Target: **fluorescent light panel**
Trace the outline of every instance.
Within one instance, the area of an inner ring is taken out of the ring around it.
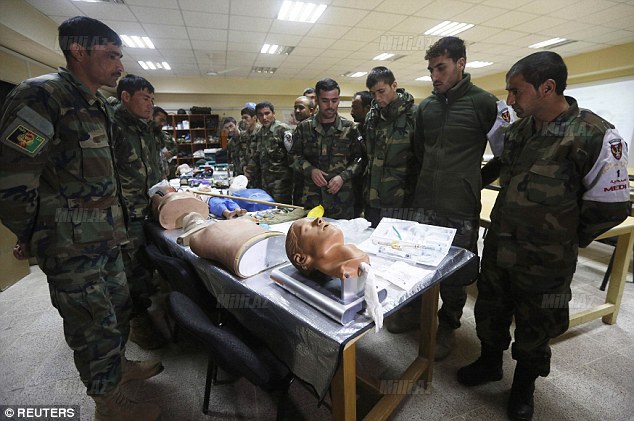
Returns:
[[[492,65],[493,63],[494,62],[482,61],[471,61],[473,62],[468,62],[465,67],[470,68],[480,68]]]
[[[428,30],[424,33],[425,35],[448,36],[452,36],[465,31],[475,26],[474,24],[464,23],[449,21],[443,21],[443,22],[435,26]]]
[[[376,60],[380,61],[387,60],[396,55],[392,53],[381,53],[373,58],[372,60]]]
[[[295,47],[283,46],[275,44],[269,44],[265,43],[262,47],[260,53],[265,54],[273,54],[282,55],[286,54],[287,55],[291,53]]]
[[[252,67],[252,69],[251,71],[255,73],[274,74],[277,69],[278,68],[268,67],[261,67],[257,66],[259,67]]]
[[[356,71],[358,72],[348,72],[342,75],[345,77],[351,77],[356,78],[361,77],[367,75],[368,72],[360,71]]]
[[[432,80],[430,76],[422,76],[417,78],[414,80],[420,81],[431,82]]]
[[[142,61],[140,60],[136,62],[145,70],[157,70],[155,69],[171,70],[171,67],[168,62],[164,61],[162,62]]]
[[[565,38],[554,38],[547,40],[527,46],[529,48],[537,49],[562,43],[568,40]]]
[[[138,36],[120,35],[120,37],[126,47],[132,48],[155,49],[154,45],[150,38],[145,36],[142,37]]]
[[[276,19],[288,21],[313,23],[316,22],[326,9],[328,5],[322,4],[309,3],[290,1],[284,1]]]

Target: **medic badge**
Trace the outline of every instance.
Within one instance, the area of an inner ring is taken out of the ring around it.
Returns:
[[[609,140],[610,148],[611,152],[615,159],[620,160],[622,156],[622,140],[620,139],[615,139],[610,141]]]
[[[33,131],[19,124],[5,139],[15,146],[20,150],[31,156],[35,156],[38,152],[45,142],[45,138],[39,135]]]
[[[509,109],[506,109],[501,113],[501,117],[505,122],[510,123],[511,120],[509,111],[507,110]]]

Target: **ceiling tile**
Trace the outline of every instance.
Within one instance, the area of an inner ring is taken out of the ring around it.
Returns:
[[[229,43],[255,43],[260,46],[256,49],[259,51],[266,37],[266,33],[262,32],[252,32],[231,30],[229,32]]]
[[[188,39],[188,34],[184,26],[163,25],[153,24],[142,24],[143,27],[150,38],[163,38],[184,39]]]
[[[198,11],[205,12],[223,14],[229,14],[229,8],[230,0],[178,0],[181,9],[184,10]]]
[[[508,12],[508,10],[489,6],[477,5],[479,6],[474,7],[463,12],[459,13],[452,17],[452,20],[460,22],[470,23],[475,25],[479,25],[493,18],[501,15]]]
[[[383,1],[381,0],[333,0],[331,4],[332,6],[336,6],[368,10],[372,10]]]
[[[189,39],[182,39],[160,38],[151,39],[158,50],[159,48],[161,51],[176,50],[191,49],[191,44]]]
[[[228,31],[220,29],[194,28],[187,28],[187,31],[191,40],[206,40],[220,42],[226,42],[228,37],[227,35]]]
[[[419,17],[408,17],[399,24],[398,27],[392,29],[400,33],[419,34],[423,34],[427,30],[440,23],[436,20]]]
[[[324,48],[312,47],[307,47],[297,46],[293,51],[290,56],[291,57],[304,56],[310,57],[314,57],[318,55],[324,51]]]
[[[70,17],[80,15],[83,13],[76,7],[74,2],[69,1],[52,2],[49,0],[27,0],[27,2],[37,9],[41,11],[44,15],[66,16]]]
[[[357,27],[384,30],[392,29],[395,26],[402,22],[406,17],[402,15],[386,13],[376,12],[371,12],[363,18],[357,25]]]
[[[230,10],[232,15],[260,17],[276,18],[282,3],[276,0],[257,0],[257,4],[252,0],[230,0]]]
[[[84,14],[95,19],[104,20],[116,16],[118,20],[129,21],[136,21],[137,19],[128,7],[124,5],[107,3],[94,3],[76,2],[75,6]]]
[[[498,40],[503,41],[504,39],[504,33],[502,29],[498,28],[493,28],[485,26],[477,26],[470,29],[459,35],[463,39],[464,39],[467,44],[474,42],[483,41],[483,40],[492,39],[492,37],[496,37]]]
[[[423,11],[425,7],[433,2],[433,0],[385,0],[379,5],[374,10],[389,13],[400,14],[410,16],[419,10]]]
[[[623,16],[630,16],[634,15],[634,7],[627,5],[618,5],[613,7],[593,13],[590,15],[583,16],[578,18],[578,22],[583,23],[597,25],[607,25],[611,21],[615,20]],[[634,22],[631,23],[634,25]]]
[[[565,18],[569,20],[575,20],[580,17],[584,16],[593,15],[601,12],[614,6],[616,3],[610,1],[604,0],[580,0],[575,2],[574,7],[567,8],[565,11]]]
[[[496,27],[506,29],[512,28],[513,29],[518,29],[518,27],[527,22],[534,20],[540,16],[533,14],[524,12],[511,11],[495,17],[484,22],[484,25],[491,27]]]
[[[196,27],[220,29],[228,29],[229,15],[223,14],[215,14],[199,12],[183,11],[183,18],[186,25],[192,27]]]
[[[310,31],[307,36],[312,37],[330,38],[337,39],[344,35],[351,28],[345,26],[322,24],[316,23]]]
[[[141,23],[156,24],[179,25],[184,25],[180,10],[164,9],[156,9],[141,7],[129,7]]]
[[[526,2],[518,6],[516,10],[539,14],[548,16],[552,16],[554,12],[559,10],[565,8],[575,7],[575,4],[579,2],[576,0],[531,0],[530,2]],[[565,16],[565,13],[560,15]]]
[[[438,0],[427,5],[423,8],[417,11],[412,13],[412,15],[433,19],[435,18],[441,21],[448,20],[453,20],[452,17],[468,10],[474,7],[473,4],[455,0]]]
[[[368,13],[367,11],[358,9],[352,9],[340,7],[328,7],[317,22],[322,23],[352,27],[365,17]]]
[[[125,0],[125,3],[131,6],[141,6],[149,8],[163,8],[178,9],[179,7],[177,0]]]
[[[268,33],[264,41],[269,44],[274,44],[288,46],[295,46],[299,44],[302,39],[301,36],[292,35],[280,33]]]
[[[299,46],[309,48],[318,48],[322,49],[325,48],[329,48],[330,45],[336,41],[334,39],[314,37],[304,37],[298,45]]]
[[[101,20],[118,34],[134,35],[141,36],[145,36],[147,35],[144,29],[138,22],[134,21],[123,21],[105,20]]]
[[[367,44],[366,42],[362,41],[343,40],[339,40],[332,44],[330,48],[344,50],[351,52],[355,51]]]
[[[204,50],[226,51],[227,46],[226,42],[219,41],[199,40],[191,40],[192,48],[195,50]]]
[[[270,28],[270,32],[279,33],[302,36],[306,34],[312,29],[313,25],[308,23],[298,22],[283,21],[275,19],[272,24]]]
[[[378,39],[384,32],[380,30],[375,30],[363,28],[353,28],[345,34],[341,39],[344,40],[361,41],[372,42]]]
[[[251,17],[237,16],[231,16],[229,20],[229,25],[230,29],[235,30],[243,30],[247,29],[251,31],[262,32],[267,32],[270,30],[273,20],[274,19],[268,19]]]

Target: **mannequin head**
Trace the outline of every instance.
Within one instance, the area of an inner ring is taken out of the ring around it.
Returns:
[[[343,231],[320,218],[311,221],[305,218],[294,222],[288,232],[286,242],[286,250],[287,256],[294,266],[301,272],[308,275],[314,271],[318,271],[330,276],[341,278],[358,277],[358,265],[362,262],[369,262],[368,255],[352,244],[344,245]]]

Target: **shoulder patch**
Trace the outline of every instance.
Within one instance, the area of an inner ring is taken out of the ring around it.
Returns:
[[[11,145],[30,156],[35,156],[46,142],[46,139],[42,136],[31,130],[21,124],[18,124],[13,131],[8,134],[6,140]]]
[[[620,160],[622,156],[623,147],[621,139],[617,138],[609,141],[610,149],[610,150],[612,154],[616,160]]]

